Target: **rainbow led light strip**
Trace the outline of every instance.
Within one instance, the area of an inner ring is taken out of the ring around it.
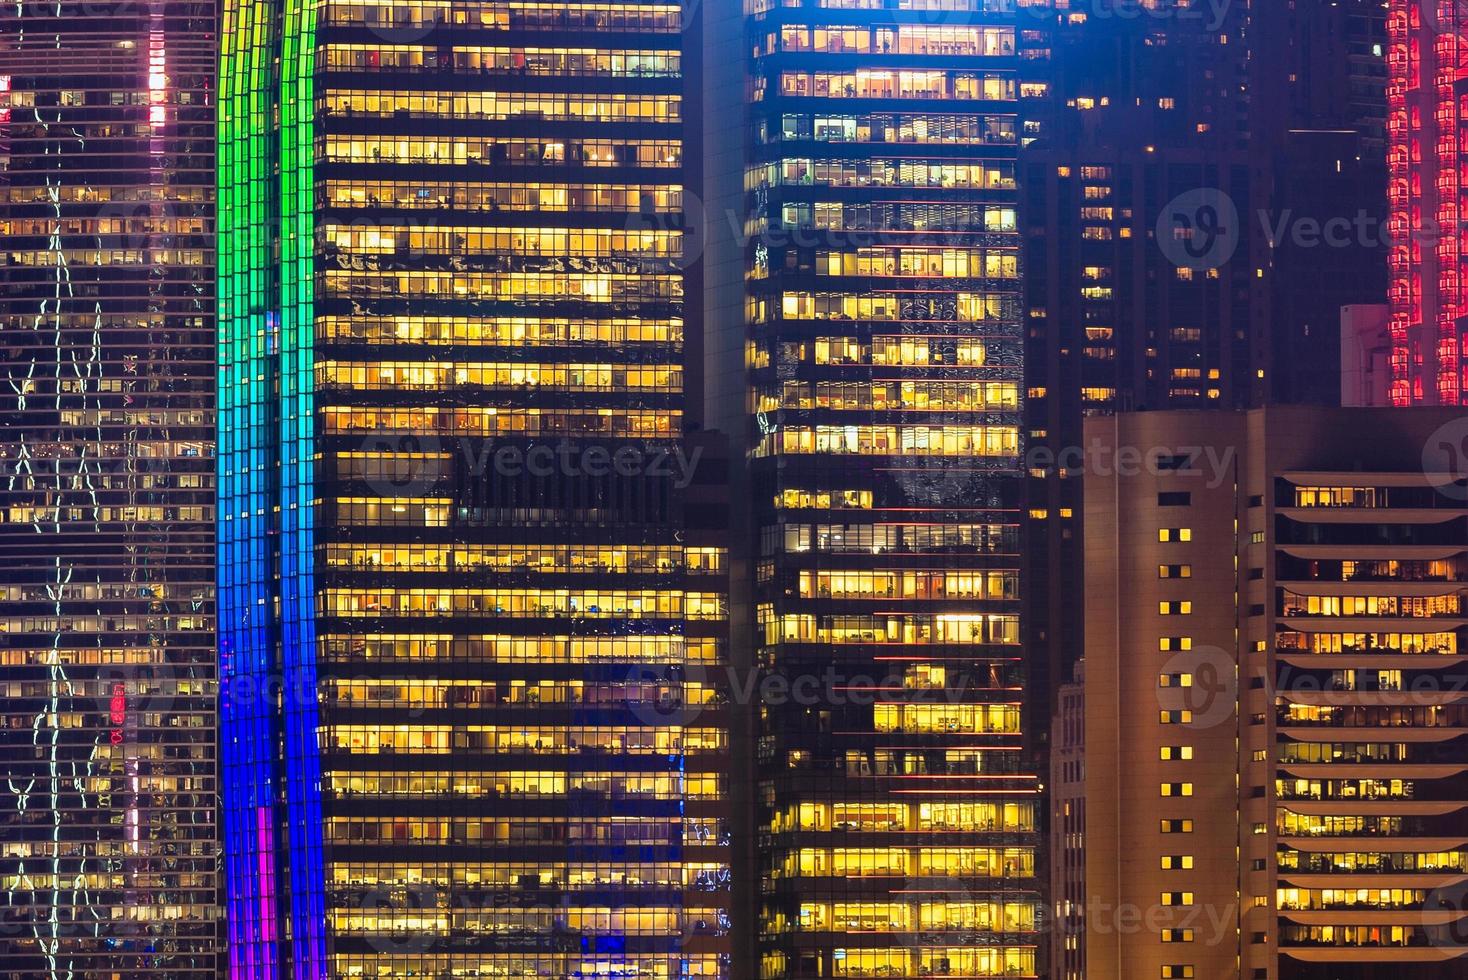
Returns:
[[[326,978],[324,867],[317,732],[313,551],[314,536],[313,247],[313,98],[315,7],[304,0],[226,0],[219,86],[219,472],[218,582],[221,665],[221,748],[230,978],[276,980],[287,963],[293,978]],[[282,950],[281,916],[289,914],[291,947]],[[279,267],[272,256],[279,241]]]

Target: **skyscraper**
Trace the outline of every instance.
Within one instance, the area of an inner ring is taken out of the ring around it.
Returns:
[[[1034,975],[1037,969],[1036,813],[1039,783],[1023,760],[1019,592],[1021,309],[1016,183],[1020,91],[1015,11],[989,2],[802,3],[756,5],[710,29],[711,51],[742,51],[743,62],[709,66],[718,100],[739,92],[748,109],[713,120],[710,138],[710,350],[724,352],[711,372],[712,418],[742,441],[750,552],[737,613],[753,618],[753,668],[775,684],[756,704],[756,779],[751,807],[758,837],[757,942],[758,976],[801,978],[930,975]]]
[[[1075,597],[1084,592],[1082,502],[1078,456],[1085,417],[1140,409],[1247,407],[1266,398],[1270,307],[1268,296],[1267,240],[1255,214],[1267,201],[1268,177],[1251,147],[1249,7],[1159,4],[1135,17],[1098,16],[1060,3],[1035,7],[1051,17],[1024,12],[1026,52],[1047,74],[1048,98],[1026,105],[1039,124],[1038,138],[1021,153],[1026,265],[1025,360],[1029,443],[1026,624],[1037,716],[1049,718],[1058,708],[1058,694],[1083,646],[1083,623],[1073,614]]]
[[[1087,654],[1084,673],[1086,823],[1081,840],[1067,841],[1057,860],[1083,859],[1086,870],[1086,977],[1243,977],[1249,980],[1369,980],[1396,972],[1427,980],[1462,976],[1465,945],[1464,745],[1468,730],[1463,647],[1468,507],[1454,452],[1464,422],[1451,408],[1333,410],[1289,406],[1244,413],[1137,413],[1087,424],[1095,439],[1087,493]],[[1140,454],[1151,454],[1147,465],[1122,465]]]
[[[1463,318],[1468,311],[1464,279],[1462,155],[1468,130],[1459,92],[1468,74],[1468,12],[1456,0],[1391,0],[1388,18],[1388,102],[1391,296],[1392,382],[1390,394],[1393,404],[1461,404],[1464,389]]]
[[[0,13],[0,349],[0,673],[0,769],[0,879],[6,892],[0,937],[0,972],[59,980],[214,977],[218,941],[213,560],[213,93],[215,29],[212,3],[7,5]]]
[[[699,440],[684,440],[683,39],[679,7],[660,3],[306,4],[245,0],[226,4],[221,92],[221,637],[230,971],[244,978],[535,976],[721,978],[727,969],[728,836],[720,671],[725,655],[724,545],[707,532],[724,521],[702,487],[722,479]]]

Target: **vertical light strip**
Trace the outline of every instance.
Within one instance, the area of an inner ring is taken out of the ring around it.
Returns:
[[[284,721],[293,963],[297,980],[315,980],[326,977],[324,868],[320,754],[317,738],[314,531],[315,484],[314,393],[314,80],[316,5],[312,0],[285,0],[280,96],[280,298],[279,441],[281,485],[280,521],[281,657],[286,696]]]

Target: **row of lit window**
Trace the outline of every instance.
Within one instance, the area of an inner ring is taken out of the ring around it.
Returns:
[[[484,681],[465,680],[451,681],[383,678],[371,679],[337,679],[324,684],[319,697],[323,702],[342,707],[368,706],[416,713],[431,708],[492,708],[498,706],[580,705],[635,706],[675,704],[695,709],[716,704],[723,698],[716,689],[701,681],[662,678],[648,667],[645,679],[634,675],[627,681],[540,680]]]
[[[1422,908],[1433,893],[1426,889],[1394,888],[1334,888],[1314,889],[1283,887],[1276,890],[1276,907],[1282,910],[1307,910],[1311,911],[1345,909],[1356,910],[1405,910]]]
[[[546,635],[542,636],[397,634],[376,632],[364,636],[322,635],[320,655],[325,661],[478,661],[523,664],[712,664],[722,659],[717,639],[706,637],[686,637],[682,635],[592,636]]]
[[[817,200],[780,204],[779,223],[783,230],[804,229],[843,230],[862,233],[851,238],[869,240],[876,237],[875,232],[921,231],[925,240],[935,242],[960,239],[979,233],[990,235],[1015,230],[1015,209],[974,203],[898,202],[856,203],[838,200]],[[760,225],[760,232],[768,230]]]
[[[926,599],[981,599],[1006,600],[1018,598],[1018,572],[1010,571],[935,571],[872,571],[800,570],[799,575],[799,597],[805,598]]]
[[[328,842],[390,845],[385,857],[405,857],[407,846],[436,848],[449,844],[497,845],[509,847],[529,845],[623,848],[630,845],[640,847],[682,844],[683,820],[656,817],[651,814],[633,817],[557,818],[537,814],[545,806],[525,805],[526,814],[519,816],[449,818],[397,816],[329,817],[325,829]],[[653,801],[649,810],[667,810]],[[432,849],[433,857],[443,853]]]
[[[1430,852],[1318,852],[1304,853],[1291,849],[1279,851],[1278,859],[1279,869],[1321,873],[1336,872],[1389,872],[1393,871],[1456,872],[1468,871],[1468,851],[1459,850]]]
[[[587,229],[465,226],[365,224],[342,225],[327,223],[318,228],[318,238],[326,245],[348,253],[379,254],[405,251],[422,255],[454,255],[507,253],[519,256],[638,257],[665,257],[682,255],[683,232],[663,230]]]
[[[1401,727],[1454,728],[1468,726],[1468,711],[1457,705],[1436,706],[1426,705],[1401,706],[1383,705],[1325,705],[1290,703],[1283,707],[1280,719],[1281,725],[1330,725],[1342,727]]]
[[[888,71],[863,69],[849,72],[807,72],[785,71],[780,74],[780,93],[787,96],[835,97],[892,99],[903,98],[926,98],[963,100],[1010,101],[1015,99],[1015,80],[1001,76],[942,70],[900,70]]]
[[[630,410],[524,409],[501,409],[481,407],[443,408],[429,406],[411,409],[329,406],[322,411],[327,435],[381,432],[412,432],[488,436],[515,435],[534,436],[551,434],[573,436],[666,437],[679,431],[681,413],[673,410],[659,412]],[[983,427],[965,427],[983,432]]]
[[[848,978],[923,976],[998,977],[1034,976],[1036,971],[1036,952],[1033,947],[967,946],[948,947],[934,944],[910,948],[838,948],[832,951],[832,976]]]
[[[486,907],[465,909],[397,908],[384,903],[381,907],[328,908],[327,923],[337,935],[420,932],[429,934],[480,935],[514,934],[519,939],[526,934],[557,935],[567,931],[583,935],[648,936],[673,936],[717,931],[709,923],[719,921],[718,911],[709,908],[652,906],[605,907],[563,906],[553,911]]]
[[[0,848],[0,858],[22,860],[35,857],[39,861],[74,858],[91,859],[152,857],[154,851],[166,853],[168,857],[182,857],[181,867],[212,871],[216,866],[218,850],[210,827],[202,821],[185,835],[175,823],[172,834],[146,842],[148,855],[140,855],[140,842],[124,840],[114,835],[111,839],[7,841]]]
[[[650,807],[626,807],[630,810],[654,811],[633,816],[609,816],[545,817],[545,804],[531,801],[519,807],[498,807],[525,811],[519,816],[502,816],[423,820],[399,816],[331,817],[328,832],[335,841],[385,845],[381,856],[387,860],[400,860],[413,854],[404,845],[423,846],[425,860],[442,860],[443,852],[435,849],[442,844],[482,844],[504,846],[580,846],[583,855],[593,846],[609,849],[613,855],[626,846],[653,846],[687,844],[709,844],[724,839],[719,820],[652,816],[670,809],[653,801]],[[692,830],[701,823],[713,835],[695,836]],[[520,851],[504,851],[509,860],[525,860]],[[703,801],[701,805],[716,805],[716,801]]]
[[[620,887],[693,886],[703,877],[723,878],[727,865],[695,861],[671,863],[608,862],[591,859],[540,863],[490,862],[468,859],[451,863],[408,861],[357,862],[333,861],[326,873],[329,885],[373,888],[426,886],[452,890],[469,898],[477,891],[516,886],[551,890],[568,889],[594,889],[607,884]],[[707,834],[703,830],[686,835],[690,841],[702,840]]]
[[[1374,488],[1356,487],[1295,487],[1293,506],[1301,508],[1372,508],[1377,506],[1377,492]]]
[[[369,0],[329,0],[319,15],[322,25],[360,26],[398,30],[446,25],[489,28],[495,30],[522,30],[529,29],[658,32],[671,33],[681,29],[681,8],[676,4],[608,3],[559,2],[554,4],[497,0],[419,0],[384,2]]]
[[[681,95],[576,94],[491,92],[457,93],[425,91],[412,92],[395,90],[329,89],[318,101],[318,111],[324,115],[337,113],[349,116],[434,118],[453,121],[504,120],[528,117],[537,121],[647,122],[675,122],[681,120]]]
[[[1016,186],[1013,164],[1000,161],[965,162],[944,162],[895,158],[859,159],[821,159],[785,157],[778,161],[753,167],[746,172],[746,190],[755,190],[780,185],[817,185],[837,187],[890,187],[992,190],[1013,190]]]
[[[674,185],[608,184],[551,184],[508,182],[481,182],[328,180],[325,185],[324,203],[334,206],[366,205],[418,209],[452,209],[456,211],[610,212],[623,213],[642,213],[646,211],[664,215],[681,211],[683,206],[682,188]]]
[[[818,425],[814,426],[788,426],[764,437],[756,451],[759,456],[820,454],[873,456],[1012,457],[1018,454],[1018,429],[1012,426],[916,425]]]
[[[318,596],[319,614],[340,617],[418,616],[487,616],[521,618],[597,618],[620,619],[656,618],[721,620],[727,617],[726,598],[721,594],[670,590],[462,588],[416,589],[367,588],[359,589],[327,589]]]
[[[867,248],[852,252],[817,251],[817,269],[819,274],[833,276],[906,276],[956,278],[1017,278],[1019,273],[1018,255],[1008,252],[996,252],[975,248],[922,249],[918,248]]]
[[[630,167],[675,168],[681,164],[682,146],[677,140],[547,139],[503,137],[364,136],[328,135],[324,142],[322,162],[354,164],[378,163],[405,164],[486,165],[563,165],[568,163],[586,167]]]
[[[886,616],[816,616],[808,614],[784,614],[776,618],[760,617],[766,643],[790,642],[832,644],[851,644],[885,643],[906,645],[929,644],[1013,645],[1019,643],[1019,621],[1017,616],[998,614],[965,614]]]
[[[831,365],[924,366],[933,364],[962,367],[985,366],[988,361],[986,341],[976,337],[874,336],[868,340],[844,337],[819,337],[812,343],[798,345],[797,356],[798,360]]]
[[[881,933],[947,930],[978,930],[986,932],[1034,932],[1036,919],[1034,903],[1012,901],[927,900],[912,904],[902,902],[804,902],[799,909],[799,928],[803,931],[828,931]]]
[[[81,184],[57,186],[35,186],[13,185],[0,191],[0,200],[15,203],[97,203],[120,202],[156,202],[209,204],[213,201],[214,187],[187,183],[147,184],[116,186],[89,182]],[[21,93],[11,92],[10,97],[15,100]]]
[[[1426,947],[1435,940],[1444,927],[1425,928],[1420,926],[1405,925],[1307,925],[1283,923],[1279,931],[1279,944],[1283,947],[1305,946],[1310,947],[1356,947],[1377,950],[1383,947]],[[1462,920],[1445,928],[1454,930]]]
[[[1359,779],[1313,779],[1281,778],[1276,780],[1276,796],[1281,799],[1304,800],[1329,799],[1360,799],[1364,800],[1395,799],[1402,800],[1416,798],[1415,784],[1412,780],[1363,778]]]
[[[18,268],[45,268],[77,266],[211,266],[214,256],[202,248],[163,248],[158,248],[35,248],[21,249],[4,253],[7,266]],[[19,273],[14,273],[19,284]]]
[[[1330,633],[1319,632],[1301,633],[1292,631],[1279,633],[1276,638],[1276,649],[1283,652],[1302,651],[1319,654],[1457,654],[1457,632],[1423,633]]]
[[[1281,609],[1281,616],[1359,616],[1420,617],[1456,616],[1462,613],[1461,596],[1456,594],[1435,596],[1339,596],[1300,595],[1286,590]]]
[[[780,25],[780,50],[837,53],[884,53],[935,55],[999,56],[1014,54],[1014,27],[898,25],[884,27],[820,25],[814,27],[798,24]],[[873,6],[849,9],[881,9],[880,5]]]
[[[152,215],[140,207],[139,214],[119,218],[103,214],[59,218],[55,217],[29,219],[12,217],[0,222],[0,232],[8,236],[43,236],[49,240],[54,234],[95,236],[116,235],[202,235],[208,232],[206,220],[203,216],[194,217],[167,213]],[[153,256],[176,254],[170,250],[148,249],[149,261],[160,261]],[[55,253],[48,242],[47,252]]]
[[[1020,732],[1020,710],[1017,704],[965,704],[959,703],[921,704],[878,704],[873,706],[873,729],[879,733],[934,734],[985,734],[998,733],[1011,734]]]
[[[319,68],[328,71],[435,70],[540,76],[605,76],[630,78],[679,77],[682,52],[676,48],[657,50],[631,50],[584,47],[517,47],[456,45],[446,51],[435,45],[413,44],[335,44],[326,44],[316,55]]]
[[[1354,815],[1324,815],[1304,814],[1285,808],[1278,808],[1277,813],[1277,829],[1280,836],[1343,836],[1347,837],[1370,836],[1401,836],[1403,831],[1402,817]]]
[[[1015,143],[1015,122],[1012,117],[969,114],[927,114],[818,115],[786,114],[781,117],[780,140],[856,143],[969,145],[974,146],[1007,146]]]
[[[1002,319],[1005,315],[1007,297],[1003,295],[953,291],[940,299],[914,294],[821,292],[786,292],[781,296],[780,315],[786,319],[883,320],[906,319],[943,320],[970,323]]]
[[[723,794],[719,773],[678,773],[610,772],[598,770],[578,772],[540,771],[480,772],[414,776],[405,784],[419,788],[407,792],[439,797],[508,798],[564,797],[567,793],[616,799],[719,799]],[[380,729],[378,752],[402,750],[408,753],[447,752],[450,741],[447,728],[394,730]],[[344,795],[395,795],[396,776],[350,775],[335,780],[331,787]]]
[[[863,411],[896,411],[903,410],[957,412],[967,411],[978,412],[1013,410],[1019,408],[1018,382],[950,382],[928,381],[870,382],[821,381],[815,382],[785,381],[781,390],[780,406],[785,408]]]
[[[824,802],[801,802],[776,815],[771,822],[771,831],[912,832],[946,831],[1027,833],[1035,830],[1036,811],[1034,803],[1016,802],[928,802],[917,803],[897,802],[864,803]]]
[[[762,554],[773,554],[777,543],[784,552],[795,554],[810,552],[847,552],[868,553],[940,551],[954,549],[988,553],[1015,553],[1018,549],[1018,529],[1011,525],[985,524],[913,524],[817,525],[788,523],[762,529]],[[767,533],[770,547],[763,547]]]
[[[326,548],[327,565],[342,567],[424,571],[456,571],[486,569],[502,572],[667,574],[684,569],[699,572],[717,572],[725,566],[726,551],[710,547],[691,548],[645,545],[592,545],[471,544],[457,543],[450,545],[397,544],[332,544]]]
[[[728,974],[728,954],[716,952],[691,952],[682,943],[672,952],[563,953],[477,952],[458,948],[450,952],[393,952],[404,941],[397,937],[380,952],[334,952],[330,955],[331,977],[346,980],[417,980],[421,978],[519,978],[549,975],[599,980],[723,980]],[[406,944],[411,949],[417,942],[416,938]]]
[[[454,271],[368,271],[332,269],[324,274],[322,292],[326,297],[357,301],[387,298],[465,301],[511,300],[524,302],[557,301],[609,304],[668,303],[683,298],[683,277],[679,275],[585,273],[581,272],[537,273],[489,273]]]
[[[213,615],[170,615],[149,614],[99,616],[76,615],[24,616],[0,618],[0,633],[11,634],[44,633],[57,634],[165,633],[214,629]]]
[[[727,746],[727,734],[722,729],[679,726],[656,727],[531,725],[521,724],[510,726],[476,725],[455,728],[453,744],[454,751],[501,755],[540,754],[560,755],[591,750],[617,755],[676,755],[720,752]],[[329,749],[349,751],[353,754],[379,752],[384,743],[381,725],[331,725],[323,730],[324,745]],[[381,773],[373,792],[406,794],[419,776],[410,772]],[[327,774],[327,785],[339,791],[351,789],[351,780],[366,773]]]
[[[679,366],[654,364],[563,363],[511,363],[411,361],[352,363],[323,360],[316,364],[317,385],[331,387],[437,390],[456,386],[521,388],[528,387],[622,391],[645,389],[667,391],[682,390],[682,372]]]
[[[988,848],[984,847],[869,847],[839,847],[835,848],[804,848],[777,856],[774,871],[776,877],[797,878],[820,877],[879,877],[937,875],[954,875],[1014,878],[1033,877],[1035,872],[1034,849],[1029,847]]]
[[[602,319],[577,319],[545,317],[406,316],[321,316],[316,321],[317,340],[389,344],[501,345],[519,347],[530,345],[559,346],[595,345],[620,347],[629,344],[680,344],[683,338],[682,319],[632,319],[613,317]]]

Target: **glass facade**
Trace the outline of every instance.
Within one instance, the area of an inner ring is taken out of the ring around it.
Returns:
[[[728,522],[715,493],[726,465],[700,437],[684,437],[682,22],[677,5],[649,3],[388,3],[233,0],[226,4],[220,126],[221,654],[230,970],[234,977],[724,977],[728,970],[729,835],[722,665],[727,655],[726,550],[713,530]]]
[[[759,973],[762,977],[1034,976],[1037,972],[1036,778],[1025,773],[1018,613],[1022,354],[1019,233],[1015,193],[1018,89],[1015,11],[1004,2],[789,2],[752,5],[744,43],[753,53],[744,208],[750,475],[757,545],[753,590],[757,666],[780,681],[758,707]]]
[[[213,566],[213,78],[215,32],[212,5],[184,2],[63,4],[6,6],[0,13],[0,324],[0,566],[6,570],[0,590],[0,765],[0,879],[6,896],[0,924],[0,972],[32,978],[214,977],[218,940]]]

